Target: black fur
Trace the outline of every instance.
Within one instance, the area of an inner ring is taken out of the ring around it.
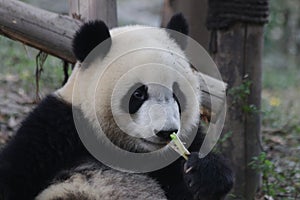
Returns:
[[[45,188],[60,170],[69,168],[77,164],[80,160],[88,155],[78,136],[74,125],[71,106],[63,102],[52,96],[47,96],[34,110],[25,120],[13,139],[9,142],[0,154],[0,200],[16,200],[20,199],[25,200],[33,199],[41,190]]]
[[[178,13],[178,14],[173,15],[169,22],[168,23],[166,28],[172,30],[179,32],[185,35],[188,35],[189,33],[189,27],[187,22],[185,18],[182,13]],[[169,33],[171,38],[172,38],[178,43],[181,48],[181,49],[185,49],[187,44],[186,38],[178,35],[179,34],[174,34],[174,32],[170,31]]]
[[[143,86],[143,84],[141,83],[137,83],[135,84],[128,90],[126,94],[121,100],[121,104],[123,111],[127,112],[125,113],[130,113],[130,114],[134,113],[135,108],[134,110],[130,110],[130,104],[135,103],[133,102],[132,101],[132,94],[139,88]],[[134,106],[134,108],[137,106],[132,105],[133,108]],[[142,104],[137,108],[138,109]]]
[[[74,37],[72,46],[73,48],[73,52],[77,60],[81,61],[82,63],[87,56],[96,46],[105,41],[106,42],[102,44],[101,48],[101,52],[96,52],[100,54],[95,56],[105,56],[109,50],[111,46],[111,38],[108,27],[106,25],[103,21],[97,20],[99,21],[92,21],[84,24],[76,33]]]
[[[189,31],[188,23],[187,22],[185,18],[182,13],[178,13],[174,15],[173,15],[169,22],[168,21],[167,28],[169,29],[177,31],[183,34],[188,35]]]
[[[173,91],[173,97],[176,101],[179,107],[179,109],[180,113],[185,110],[186,104],[186,99],[184,94],[180,88],[178,83],[176,82],[175,82],[172,87]]]
[[[192,169],[188,173],[184,173],[184,180],[189,190],[193,193],[194,199],[209,200],[220,200],[224,198],[226,194],[230,191],[233,185],[233,181],[232,174],[231,170],[226,163],[226,161],[222,158],[214,154],[209,154],[205,157],[199,160],[199,154],[194,152],[189,156],[189,160],[185,163],[184,167],[185,171],[188,169]]]

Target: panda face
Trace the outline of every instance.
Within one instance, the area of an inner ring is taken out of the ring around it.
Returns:
[[[130,96],[128,104],[128,111],[134,123],[138,126],[144,127],[148,127],[148,129],[144,130],[143,136],[141,138],[141,145],[145,149],[151,150],[159,148],[166,145],[170,140],[170,136],[173,132],[177,133],[180,128],[180,106],[178,101],[173,91],[164,86],[157,84],[151,83],[153,84],[142,85],[137,88]],[[133,131],[137,131],[141,130],[137,128],[135,129],[130,129]],[[138,135],[140,133],[137,132],[132,134]],[[129,89],[129,95],[131,92]]]
[[[97,136],[104,132],[106,137],[115,145],[128,151],[141,152],[155,151],[164,147],[170,140],[170,133],[177,132],[185,142],[191,135],[191,131],[197,127],[199,120],[200,86],[198,77],[192,70],[185,56],[180,44],[166,30],[142,26],[131,26],[116,28],[110,30],[101,22],[85,24],[76,34],[73,43],[74,53],[79,61],[73,71],[66,85],[57,92],[59,96],[80,110],[96,131]],[[167,26],[175,31],[179,26]],[[102,43],[95,48],[95,44]]]

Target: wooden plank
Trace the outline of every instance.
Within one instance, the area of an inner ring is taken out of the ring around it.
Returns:
[[[198,72],[200,79],[201,92],[202,96],[201,114],[203,114],[210,122],[215,123],[218,119],[219,113],[224,109],[226,96],[226,92],[227,84],[224,82],[204,74]]]
[[[63,59],[74,64],[75,60],[71,48],[71,44],[74,33],[80,27],[81,23],[80,21],[72,19],[71,17],[58,14],[34,7],[19,1],[13,0],[0,0],[0,34],[23,43],[30,46],[41,50],[45,52]]]

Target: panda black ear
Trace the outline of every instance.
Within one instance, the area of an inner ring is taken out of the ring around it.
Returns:
[[[100,56],[102,56],[106,55],[109,50],[111,46],[111,38],[108,27],[106,25],[103,21],[98,20],[96,21],[91,21],[84,24],[81,27],[75,34],[72,44],[73,52],[75,56],[78,61],[82,62],[93,49],[102,42],[105,41],[105,42],[101,48]]]
[[[179,32],[183,34],[188,35],[189,31],[189,27],[187,21],[183,15],[182,13],[178,13],[174,15],[173,15],[169,22],[168,23],[166,28],[172,30]],[[174,39],[179,45],[182,49],[186,49],[185,48],[187,44],[186,38],[178,37],[178,35],[173,32],[170,31],[170,37]]]

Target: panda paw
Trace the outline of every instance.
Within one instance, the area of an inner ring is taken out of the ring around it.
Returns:
[[[231,170],[222,158],[214,154],[210,154],[205,157],[200,159],[197,152],[193,152],[189,157],[185,164],[184,163],[184,168],[183,177],[186,185],[194,197],[194,199],[209,200],[219,200],[223,198],[231,189],[233,185],[233,174]]]

